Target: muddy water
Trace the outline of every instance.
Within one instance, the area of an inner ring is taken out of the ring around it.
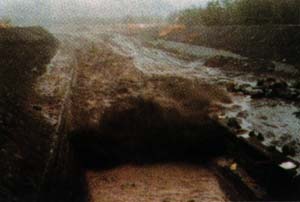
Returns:
[[[138,202],[142,201],[147,202],[207,202],[212,201],[224,202],[229,200],[221,188],[217,178],[208,168],[196,166],[191,164],[175,163],[164,163],[166,164],[142,165],[126,165],[117,167],[109,170],[99,171],[91,171],[87,172],[88,185],[91,192],[91,202]]]
[[[116,34],[111,37],[111,44],[115,51],[120,54],[124,54],[133,58],[135,62],[136,67],[148,74],[172,74],[179,75],[184,77],[201,79],[214,84],[221,84],[231,83],[256,85],[258,77],[250,73],[246,74],[234,72],[224,72],[219,69],[207,67],[203,65],[205,61],[208,57],[219,55],[237,58],[242,58],[241,56],[228,52],[204,47],[188,45],[186,44],[160,40],[151,43],[158,44],[161,49],[145,47],[139,39]],[[300,107],[297,103],[271,99],[252,99],[248,96],[232,94],[234,104],[226,107],[225,114],[220,114],[229,117],[234,117],[238,119],[245,131],[242,137],[249,138],[249,133],[254,130],[264,135],[265,139],[263,143],[268,146],[275,146],[280,152],[284,145],[293,142],[296,149],[296,156],[290,157],[300,162],[300,139],[299,135],[300,127],[300,119],[296,117],[294,113],[299,111]],[[164,50],[176,50],[178,53],[196,56],[198,59],[191,61],[182,60],[174,54]],[[277,70],[291,72],[295,71],[294,67],[280,63],[275,63]]]

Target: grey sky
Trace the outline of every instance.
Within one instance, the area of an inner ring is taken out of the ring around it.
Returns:
[[[121,17],[127,15],[165,15],[175,10],[196,5],[202,5],[209,0],[0,0],[0,16],[7,16],[14,18],[24,19],[26,21],[38,22],[46,18],[59,19],[63,17]]]
[[[188,7],[196,5],[196,6],[199,5],[203,5],[209,0],[165,0],[176,7],[181,8]]]

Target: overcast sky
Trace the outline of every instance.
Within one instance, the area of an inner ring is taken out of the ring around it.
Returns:
[[[165,0],[176,7],[182,8],[185,7],[189,7],[195,5],[199,5],[203,4],[202,5],[206,3],[209,0]]]
[[[61,19],[63,16],[68,17],[78,16],[80,17],[84,16],[89,17],[120,17],[128,15],[166,15],[175,10],[198,5],[203,5],[209,0],[0,0],[0,16],[8,16],[12,18],[16,17],[34,21],[38,21],[38,19],[51,18],[56,18]]]

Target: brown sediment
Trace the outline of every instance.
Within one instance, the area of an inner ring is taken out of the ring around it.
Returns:
[[[86,51],[78,53],[79,62],[78,67],[78,74],[76,86],[73,90],[73,114],[72,118],[74,127],[99,126],[103,115],[107,109],[115,105],[120,108],[130,105],[130,100],[137,99],[150,100],[157,103],[162,106],[167,106],[174,109],[187,116],[193,116],[197,114],[198,118],[205,120],[210,107],[216,103],[230,103],[231,101],[229,97],[224,90],[201,81],[188,79],[176,76],[153,76],[144,74],[134,67],[132,60],[123,56],[115,55],[106,47],[100,43],[101,49],[93,47]]]
[[[6,179],[0,183],[1,194],[5,191],[4,201],[12,198],[17,201],[85,201],[89,199],[93,202],[102,201],[211,201],[246,200],[260,198],[248,190],[247,182],[255,185],[256,181],[248,180],[237,187],[236,182],[243,178],[248,179],[247,174],[237,175],[236,179],[230,181],[231,173],[237,173],[242,165],[228,159],[228,136],[229,130],[211,117],[221,109],[220,103],[232,103],[225,90],[200,80],[169,75],[152,75],[148,72],[141,72],[135,67],[131,58],[115,54],[106,44],[93,42],[81,36],[69,40],[71,44],[63,44],[59,53],[52,63],[54,67],[40,78],[35,90],[41,95],[36,95],[32,83],[36,78],[27,78],[27,74],[22,74],[23,68],[9,69],[12,59],[1,58],[1,63],[5,65],[2,71],[17,70],[3,77],[4,87],[0,87],[1,95],[9,95],[7,99],[0,100],[1,105],[5,101],[10,108],[16,108],[5,116],[0,128],[5,132],[5,139],[0,139],[5,147],[0,155],[8,162],[0,167]],[[34,65],[41,65],[38,58],[34,54],[32,63],[25,66],[39,75],[46,69],[35,69]],[[224,158],[225,164],[216,169],[212,165],[216,156]],[[10,96],[11,92],[6,87],[16,85],[16,91]],[[16,44],[7,44],[12,54]],[[21,61],[17,60],[19,67],[24,59],[20,55]],[[50,117],[55,123],[45,122]],[[19,195],[13,196],[14,191],[20,191]],[[246,148],[239,148],[236,153],[239,153]],[[18,83],[13,83],[15,78],[19,78]],[[14,179],[10,179],[11,174],[15,175]],[[10,183],[6,186],[2,186],[6,182]],[[230,194],[230,190],[234,190],[234,194]],[[223,176],[220,170],[227,174]],[[28,186],[27,182],[34,182]],[[76,41],[78,46],[72,44]],[[24,135],[24,130],[29,133]],[[19,124],[14,120],[20,120]],[[11,103],[15,100],[20,102]],[[16,158],[12,159],[10,154]]]
[[[31,201],[35,199],[45,164],[45,160],[48,156],[50,135],[54,130],[43,118],[38,112],[41,109],[35,105],[41,97],[34,91],[34,84],[37,78],[46,71],[46,65],[55,54],[58,43],[54,37],[42,28],[35,27],[29,28],[11,28],[0,29],[0,99],[0,157],[1,161],[0,168],[1,175],[0,186],[0,201]]]
[[[78,71],[77,82],[73,90],[71,114],[71,129],[70,138],[80,158],[87,163],[98,161],[100,165],[104,159],[111,161],[118,160],[139,159],[144,155],[152,155],[156,157],[163,153],[167,156],[176,153],[180,155],[189,150],[206,153],[211,150],[208,145],[214,144],[217,148],[211,152],[221,151],[224,147],[223,141],[226,131],[210,118],[209,114],[220,102],[231,103],[230,99],[223,90],[198,80],[192,80],[174,76],[153,76],[144,74],[135,68],[131,60],[125,57],[114,54],[110,49],[102,44],[95,44],[83,52],[78,52]]]
[[[189,160],[204,159],[225,152],[225,130],[210,118],[209,114],[218,108],[218,103],[230,103],[231,101],[224,90],[198,80],[192,80],[174,76],[155,76],[144,74],[137,69],[130,58],[114,54],[111,49],[102,44],[92,44],[89,48],[77,52],[78,64],[76,84],[72,90],[71,125],[71,131],[69,136],[76,155],[86,170],[85,179],[87,183],[91,201],[227,201],[227,196],[221,188],[213,171],[201,164],[188,163]],[[213,144],[216,149],[210,149]]]
[[[218,179],[212,171],[206,167],[191,164],[179,163],[160,163],[162,164],[142,165],[124,165],[109,170],[97,171],[88,171],[86,175],[91,198],[91,202],[130,202],[148,201],[159,202],[186,202],[215,201],[224,202],[229,200],[219,184]]]

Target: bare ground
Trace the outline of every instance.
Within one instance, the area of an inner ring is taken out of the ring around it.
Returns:
[[[157,202],[188,202],[213,201],[224,202],[229,200],[220,186],[217,178],[212,171],[205,167],[191,164],[177,163],[163,163],[165,164],[143,165],[126,165],[117,167],[109,170],[97,171],[89,171],[86,175],[89,182],[88,184],[91,196],[91,202],[137,202],[142,201],[146,202],[150,201]]]
[[[182,116],[199,118],[199,122],[207,119],[209,111],[215,108],[218,103],[230,103],[231,100],[224,90],[217,87],[198,80],[186,79],[178,76],[162,75],[157,75],[153,76],[144,74],[134,67],[133,61],[129,58],[112,53],[112,50],[103,44],[98,44],[98,46],[93,45],[86,50],[78,52],[78,73],[76,86],[73,92],[73,126],[79,127],[98,127],[105,111],[106,110],[117,105],[119,109],[130,106],[130,101],[134,98],[140,98],[146,100],[151,100],[164,107],[168,107],[175,108]]]

